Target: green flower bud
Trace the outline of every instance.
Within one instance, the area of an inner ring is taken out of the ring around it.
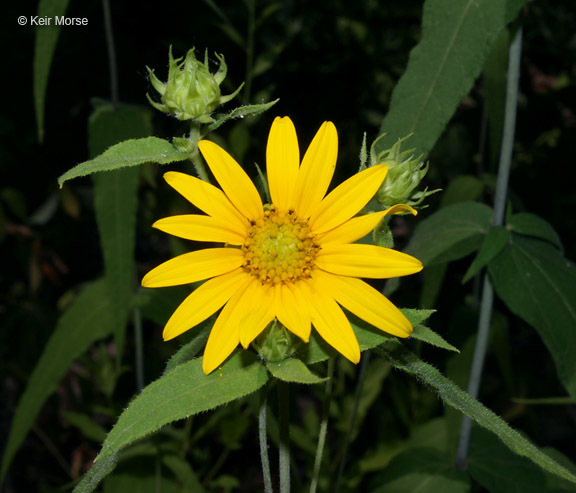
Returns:
[[[267,362],[277,363],[282,361],[292,355],[294,351],[293,342],[293,338],[290,332],[280,323],[275,319],[264,332],[263,331],[253,344],[260,355]]]
[[[166,113],[173,114],[178,120],[194,120],[199,123],[211,123],[216,121],[209,115],[219,106],[235,97],[241,89],[243,84],[232,94],[227,96],[221,96],[220,85],[226,77],[227,69],[223,55],[214,54],[221,64],[215,74],[211,74],[209,69],[208,55],[206,51],[204,63],[197,60],[194,53],[194,48],[189,51],[184,61],[180,58],[174,60],[170,46],[169,57],[169,68],[168,79],[166,83],[161,82],[155,75],[153,70],[147,67],[151,84],[161,97],[161,103],[156,102],[147,94],[148,101],[157,109]]]
[[[376,194],[376,199],[385,209],[397,204],[406,204],[414,207],[420,205],[425,198],[440,190],[414,192],[427,173],[429,166],[421,160],[422,156],[414,158],[413,149],[401,152],[401,144],[408,136],[395,143],[392,148],[383,151],[376,155],[374,147],[379,138],[372,144],[370,155],[371,165],[384,164],[388,165],[388,173],[383,184]]]

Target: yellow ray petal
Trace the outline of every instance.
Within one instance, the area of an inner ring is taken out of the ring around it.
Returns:
[[[384,164],[370,167],[346,180],[326,196],[314,209],[311,215],[310,222],[312,230],[316,233],[321,233],[332,229],[340,225],[358,213],[369,201],[374,195],[379,188],[387,174],[388,167]]]
[[[296,284],[277,284],[275,287],[275,312],[278,319],[286,328],[306,342],[308,343],[311,329],[311,321],[309,309],[309,303],[305,302],[301,287],[296,288]]]
[[[266,152],[267,172],[270,192],[272,203],[282,210],[287,210],[295,207],[294,197],[300,161],[299,149],[296,131],[294,125],[288,116],[283,118],[276,117],[271,128],[268,140]]]
[[[329,231],[320,234],[316,237],[316,241],[321,245],[329,243],[351,243],[369,234],[378,224],[383,217],[387,215],[409,212],[417,216],[417,211],[408,205],[402,204],[398,204],[382,211],[352,218],[339,226]]]
[[[407,275],[419,272],[422,268],[422,264],[418,259],[397,251],[378,246],[359,244],[339,244],[332,243],[322,246],[315,260],[316,267],[332,273],[345,276],[372,278],[389,278]]]
[[[237,269],[229,273],[214,278],[207,281],[191,293],[180,305],[172,315],[168,321],[163,332],[163,339],[166,341],[174,338],[205,320],[223,306],[247,281],[249,276],[241,269]]]
[[[216,179],[222,188],[226,195],[238,210],[246,217],[252,220],[260,218],[263,213],[263,206],[260,197],[256,188],[249,177],[241,167],[226,151],[216,144],[207,140],[203,140],[197,143],[200,150]]]
[[[240,318],[240,341],[245,350],[250,344],[266,327],[274,318],[274,289],[269,286],[264,286],[255,278],[251,284],[246,296],[246,303],[243,310],[244,314]]]
[[[322,338],[330,345],[353,363],[357,364],[360,359],[360,350],[356,337],[350,324],[343,312],[334,299],[318,289],[319,286],[315,285],[313,295],[311,299],[311,309],[312,323]]]
[[[300,218],[308,218],[313,210],[321,201],[327,191],[333,175],[336,163],[338,148],[338,138],[336,129],[332,122],[324,122],[316,134],[305,154],[298,175],[295,194],[296,212]]]
[[[153,224],[153,227],[172,235],[182,238],[197,241],[203,241],[225,243],[233,245],[241,245],[247,237],[247,230],[243,235],[229,228],[228,224],[221,220],[216,219],[212,217],[203,215],[178,215],[164,218],[157,221]]]
[[[249,222],[234,206],[222,191],[216,187],[197,178],[180,172],[167,172],[163,176],[167,183],[171,186],[190,202],[204,212],[218,220],[226,222],[231,230],[241,234],[249,227]]]
[[[340,304],[353,313],[370,324],[386,332],[399,337],[408,337],[413,330],[410,323],[400,310],[378,291],[363,281],[357,278],[333,275],[317,269],[315,275],[319,288],[332,297]]]
[[[210,333],[206,346],[203,358],[203,370],[205,374],[209,374],[220,365],[221,365],[237,346],[240,339],[239,316],[244,316],[241,301],[245,297],[246,291],[245,287],[253,280],[249,278],[244,285],[239,289],[235,293],[225,306],[216,321]]]
[[[374,213],[352,218],[339,226],[325,233],[319,234],[316,238],[317,243],[321,245],[332,243],[341,243],[339,244],[351,243],[369,234],[386,214],[384,210],[380,212]]]
[[[232,248],[214,248],[195,251],[178,256],[161,264],[146,274],[141,282],[143,287],[160,287],[182,285],[206,279],[227,273],[241,266],[244,260],[244,254],[240,249]]]

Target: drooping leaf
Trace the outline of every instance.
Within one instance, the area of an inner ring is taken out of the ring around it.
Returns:
[[[169,141],[155,137],[148,137],[128,140],[112,146],[100,155],[93,159],[79,164],[59,177],[58,181],[60,186],[65,182],[71,179],[102,171],[110,171],[151,162],[162,164],[183,161],[190,157],[186,154],[178,150]]]
[[[267,367],[271,374],[278,379],[287,382],[306,384],[315,384],[325,382],[327,379],[318,376],[311,372],[309,368],[299,359],[295,358],[288,358],[278,363],[268,363]]]
[[[112,312],[115,319],[115,335],[118,357],[122,355],[125,329],[132,303],[134,280],[134,255],[137,201],[137,191],[139,180],[139,168],[134,168],[118,169],[111,173],[101,173],[93,176],[95,209],[104,259],[106,281],[112,294],[113,305]],[[106,104],[98,107],[90,117],[88,136],[89,156],[96,156],[112,145],[126,139],[146,136],[153,132],[150,111],[135,107],[125,106],[114,110],[113,106]]]
[[[376,144],[378,152],[391,147],[399,139],[413,133],[411,144],[415,149],[415,155],[426,154],[431,150],[461,101],[468,93],[482,69],[495,41],[508,22],[514,19],[523,2],[517,1],[510,3],[499,0],[466,0],[455,2],[451,0],[428,0],[424,5],[422,28],[422,38],[419,44],[412,50],[406,71],[398,83],[393,93],[389,111],[381,126],[380,134],[388,134]]]
[[[60,31],[60,26],[53,24],[35,29],[36,37],[34,55],[34,98],[38,135],[39,142],[42,142],[44,137],[44,129],[45,107],[46,92],[50,70],[56,46]],[[70,0],[40,0],[38,7],[38,17],[48,17],[53,19],[57,16],[63,16],[66,12]]]
[[[116,454],[127,445],[156,431],[168,423],[208,410],[250,394],[264,385],[268,379],[267,371],[251,353],[242,350],[229,359],[221,368],[206,376],[202,371],[202,359],[200,358],[178,366],[148,386],[131,402],[107,437],[93,467],[99,468],[99,462]],[[93,491],[98,483],[93,481],[88,489],[77,490],[87,493]]]
[[[416,228],[414,234],[407,248],[406,252],[422,261],[425,266],[459,259],[471,253],[480,247],[483,237],[489,230],[491,221],[492,211],[488,206],[474,202],[465,202],[452,205],[441,209],[424,220]]]
[[[499,254],[506,245],[510,237],[510,232],[506,227],[500,226],[495,226],[490,228],[482,243],[479,251],[462,279],[462,283],[466,283],[491,261],[495,256]]]
[[[75,298],[60,319],[28,381],[27,387],[18,404],[11,427],[3,458],[0,482],[4,476],[18,448],[28,432],[47,397],[55,391],[61,379],[74,360],[78,357],[94,342],[111,334],[113,329],[112,304],[106,282],[102,279],[89,285]]]
[[[510,310],[522,318],[537,330],[554,359],[560,378],[571,397],[576,398],[576,359],[573,355],[573,349],[576,345],[576,295],[576,265],[568,260],[550,243],[528,237],[514,235],[509,245],[489,265],[489,273],[498,296],[506,303]]]
[[[226,114],[221,114],[216,116],[216,121],[208,126],[209,131],[214,131],[227,121],[236,118],[243,118],[249,116],[254,116],[263,113],[279,101],[279,99],[266,103],[241,106]]]
[[[392,339],[387,343],[380,346],[378,351],[397,368],[413,375],[427,385],[433,388],[446,403],[473,419],[476,423],[497,435],[509,449],[520,455],[528,458],[533,462],[548,471],[576,484],[576,476],[564,467],[557,463],[510,426],[502,419],[440,373],[437,369],[421,360],[398,341]]]
[[[513,215],[512,215],[507,225],[511,231],[518,234],[538,238],[547,241],[555,246],[561,251],[563,249],[560,238],[552,226],[548,222],[536,215],[529,213],[518,213]]]
[[[468,477],[465,473],[454,468],[453,460],[445,453],[431,448],[410,448],[392,459],[389,465],[377,477],[372,483],[379,486],[370,490],[370,493],[403,493],[407,492],[430,493],[468,493],[470,489],[470,482]]]

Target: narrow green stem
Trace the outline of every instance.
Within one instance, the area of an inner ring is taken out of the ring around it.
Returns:
[[[500,155],[494,209],[493,224],[497,226],[502,225],[506,208],[508,184],[514,139],[521,52],[522,28],[519,27],[509,49],[509,59],[503,139]],[[493,288],[487,275],[484,276],[478,331],[468,388],[468,393],[477,399],[479,389],[488,342],[494,294]],[[456,464],[458,468],[465,469],[467,460],[472,423],[469,417],[463,417],[456,457]]]
[[[277,388],[278,392],[279,418],[279,459],[280,481],[280,493],[290,493],[290,459],[289,444],[290,440],[289,421],[289,388],[287,383],[278,380]]]
[[[114,110],[117,110],[119,97],[118,94],[118,86],[117,65],[114,41],[111,18],[111,12],[109,2],[109,0],[102,0],[104,15],[104,22],[105,34],[108,56],[110,79],[111,98]]]
[[[326,437],[330,405],[332,394],[335,359],[331,357],[328,362],[327,379],[323,403],[323,408],[316,453],[312,480],[310,488],[310,493],[315,493],[317,488]]]
[[[133,310],[133,322],[134,326],[135,348],[136,385],[139,392],[144,388],[144,375],[143,352],[142,322],[141,316],[141,312],[139,307],[135,307]]]
[[[360,370],[355,392],[353,408],[349,424],[345,437],[340,462],[336,479],[335,487],[333,491],[336,493],[339,491],[341,480],[344,468],[347,461],[348,449],[355,425],[360,399],[361,398],[366,368],[370,360],[370,353],[366,352],[362,359]]]
[[[200,125],[196,123],[191,123],[190,131],[188,139],[193,145],[194,151],[191,153],[190,158],[194,166],[196,171],[199,178],[208,183],[210,183],[210,179],[205,165],[203,161],[197,146],[198,142],[204,138],[205,136]]]
[[[260,405],[258,417],[259,431],[259,437],[260,451],[265,493],[273,493],[270,463],[268,454],[267,431],[267,389],[265,388],[261,391],[260,400]]]

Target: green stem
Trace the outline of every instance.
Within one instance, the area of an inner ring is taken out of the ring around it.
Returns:
[[[355,425],[360,399],[362,392],[366,368],[369,363],[371,353],[366,352],[363,357],[361,362],[360,371],[356,387],[353,408],[348,429],[347,429],[343,445],[343,449],[338,470],[334,491],[336,493],[339,491],[342,475],[347,459],[348,449]]]
[[[277,385],[278,389],[279,421],[279,458],[280,480],[280,493],[290,493],[290,459],[289,444],[290,440],[289,421],[289,388],[287,383],[279,381]]]
[[[191,153],[190,158],[194,166],[196,171],[199,178],[208,183],[210,183],[210,179],[205,165],[197,146],[198,142],[204,138],[205,136],[202,131],[201,126],[192,122],[188,139],[193,145],[194,151]]]
[[[263,476],[265,493],[273,493],[269,458],[268,454],[267,431],[267,390],[266,388],[261,391],[260,399],[260,407],[258,416],[259,430],[259,436],[260,452]]]
[[[142,322],[140,308],[136,307],[133,310],[134,335],[135,337],[135,356],[136,378],[136,384],[139,392],[144,388],[144,375],[143,352]]]
[[[324,447],[326,438],[329,415],[330,404],[332,395],[333,379],[335,362],[335,358],[329,358],[327,374],[328,379],[326,383],[326,387],[323,402],[323,408],[318,441],[313,472],[312,482],[310,488],[310,493],[315,493],[317,488]]]
[[[113,33],[112,29],[111,14],[109,0],[102,0],[104,15],[104,20],[105,36],[108,54],[111,96],[114,110],[116,111],[118,107],[118,102],[119,98],[118,93],[118,86],[117,67],[116,56]]]
[[[493,223],[496,227],[503,224],[507,200],[507,192],[514,139],[521,52],[522,28],[519,27],[509,49],[509,60],[503,138],[500,156],[495,199]],[[494,294],[492,285],[486,274],[484,278],[477,339],[474,354],[468,388],[468,394],[477,399],[488,342]],[[458,468],[465,469],[467,460],[472,423],[469,417],[463,417],[456,457],[456,464]]]

